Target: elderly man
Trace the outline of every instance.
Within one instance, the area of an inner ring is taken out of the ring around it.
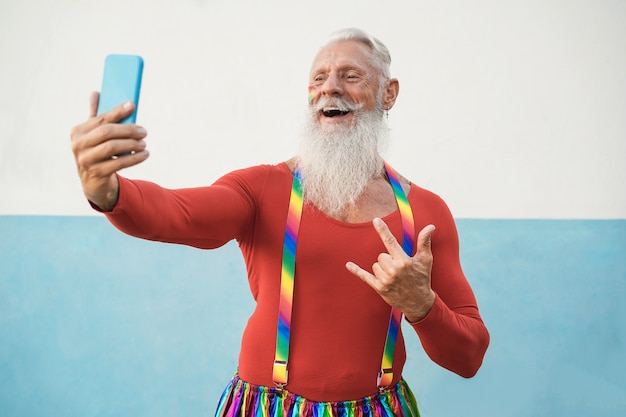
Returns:
[[[72,130],[72,145],[86,198],[121,231],[141,238],[214,249],[236,238],[245,259],[250,287],[257,305],[243,333],[238,369],[218,403],[217,416],[287,415],[292,416],[419,415],[415,399],[402,375],[406,352],[400,325],[402,316],[411,325],[432,361],[464,377],[472,377],[481,365],[490,337],[481,319],[474,295],[460,267],[458,238],[452,215],[441,198],[398,175],[379,153],[379,145],[388,136],[383,114],[392,108],[399,92],[399,81],[390,77],[390,55],[385,45],[360,30],[349,29],[338,32],[320,49],[311,66],[307,126],[298,156],[276,165],[263,165],[231,172],[207,187],[167,190],[151,182],[129,180],[117,174],[120,169],[141,163],[148,158],[143,127],[115,123],[133,111],[133,105],[128,103],[97,117],[97,94],[92,95],[90,119]]]

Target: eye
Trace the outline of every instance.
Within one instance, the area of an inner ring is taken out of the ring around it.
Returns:
[[[349,81],[357,81],[361,79],[361,77],[358,73],[354,72],[349,72],[345,75],[345,79],[346,79]]]
[[[314,85],[318,85],[323,84],[327,77],[325,75],[321,74],[314,77],[313,76],[312,83]]]

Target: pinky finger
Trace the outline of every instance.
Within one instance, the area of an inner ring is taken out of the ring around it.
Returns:
[[[106,173],[112,173],[117,172],[120,170],[134,166],[146,160],[149,156],[149,151],[146,149],[143,150],[124,155],[113,157],[107,161],[103,162],[103,165],[106,166]]]

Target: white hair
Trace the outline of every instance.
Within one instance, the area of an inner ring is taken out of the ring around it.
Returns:
[[[371,64],[379,71],[381,76],[380,83],[382,85],[391,78],[391,73],[390,69],[391,59],[390,53],[388,49],[381,41],[362,30],[357,28],[346,28],[332,33],[328,41],[321,49],[333,43],[341,41],[354,40],[362,43],[368,46],[372,51],[372,59]]]

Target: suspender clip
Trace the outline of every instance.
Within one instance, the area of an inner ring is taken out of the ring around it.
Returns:
[[[282,391],[287,383],[288,380],[287,361],[275,360],[273,370],[273,379],[279,391]]]
[[[393,369],[391,368],[384,368],[379,372],[378,377],[377,384],[380,392],[385,392],[387,388],[391,385],[393,378]]]

